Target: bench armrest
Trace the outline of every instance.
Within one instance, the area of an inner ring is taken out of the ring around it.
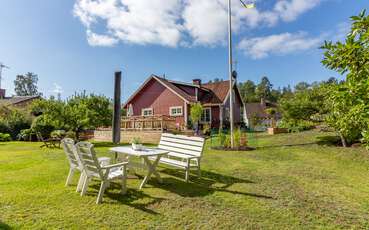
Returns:
[[[122,162],[120,163],[114,164],[101,167],[103,169],[109,169],[119,167],[125,166],[129,163],[127,162]]]

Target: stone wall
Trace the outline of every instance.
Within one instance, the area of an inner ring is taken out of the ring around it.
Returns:
[[[122,129],[121,134],[121,143],[130,143],[134,137],[139,137],[143,143],[152,144],[158,144],[160,140],[160,137],[162,133],[161,131],[123,131]],[[97,141],[104,141],[111,142],[112,140],[112,130],[110,129],[100,129],[94,131],[94,140]]]

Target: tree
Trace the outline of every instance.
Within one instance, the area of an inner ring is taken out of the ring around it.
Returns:
[[[17,74],[16,79],[14,82],[16,95],[19,96],[37,96],[42,95],[42,94],[38,92],[37,81],[38,83],[38,77],[36,74],[29,72],[24,75],[18,75]]]
[[[307,83],[305,82],[301,82],[295,85],[295,91],[302,91],[306,90],[311,86]]]
[[[286,86],[288,87],[283,87],[282,89],[281,98],[289,98],[293,96],[293,93],[290,85]]]
[[[263,77],[262,77],[261,81],[256,88],[256,94],[259,99],[270,99],[271,93],[272,88],[273,86],[270,82],[268,78],[265,76]]]
[[[347,36],[345,42],[338,42],[334,43],[330,41],[326,41],[322,47],[325,51],[322,62],[324,66],[341,74],[346,74],[346,80],[330,87],[327,96],[327,104],[330,110],[329,116],[327,116],[327,123],[339,133],[343,146],[346,146],[362,138],[369,148],[369,57],[369,17],[364,9],[358,16],[351,17],[352,23],[351,31]]]
[[[92,94],[88,96],[82,94],[80,95],[76,95],[70,98],[65,102],[53,99],[35,101],[32,105],[31,110],[33,114],[39,115],[36,124],[40,127],[53,127],[53,129],[62,129],[75,132],[78,140],[81,131],[89,129],[93,129],[102,126],[110,126],[112,119],[111,101],[107,98],[103,96],[97,96]]]
[[[199,131],[199,122],[202,116],[203,112],[203,108],[201,104],[200,103],[196,103],[191,106],[190,113],[190,117],[192,121],[193,124],[195,124],[195,128],[197,135]]]
[[[247,81],[243,83],[239,83],[239,88],[241,96],[244,102],[248,103],[253,102],[259,102],[260,100],[259,98],[258,100],[256,93],[255,94],[256,88],[256,86],[254,82],[250,80],[247,80]]]
[[[285,121],[299,121],[297,120],[314,121],[313,115],[317,116],[318,115],[323,115],[327,113],[325,106],[324,100],[326,95],[326,83],[323,82],[315,85],[314,87],[302,89],[302,88],[297,91],[289,97],[285,97],[280,100],[280,109],[282,113],[282,116]]]

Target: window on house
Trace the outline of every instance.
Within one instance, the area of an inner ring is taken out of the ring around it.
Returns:
[[[170,116],[182,116],[183,114],[182,106],[178,106],[174,107],[170,107]]]
[[[142,116],[153,116],[153,108],[144,108],[146,109],[142,109]]]
[[[204,107],[203,112],[201,119],[201,122],[204,123],[210,123],[211,121],[211,109],[209,108],[205,108]]]

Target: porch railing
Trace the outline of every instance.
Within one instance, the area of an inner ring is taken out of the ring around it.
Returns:
[[[163,115],[159,115],[161,116],[137,116],[123,117],[121,121],[121,129],[126,130],[162,130],[160,131],[167,130],[173,130],[177,129],[176,125],[176,121],[175,118]]]

